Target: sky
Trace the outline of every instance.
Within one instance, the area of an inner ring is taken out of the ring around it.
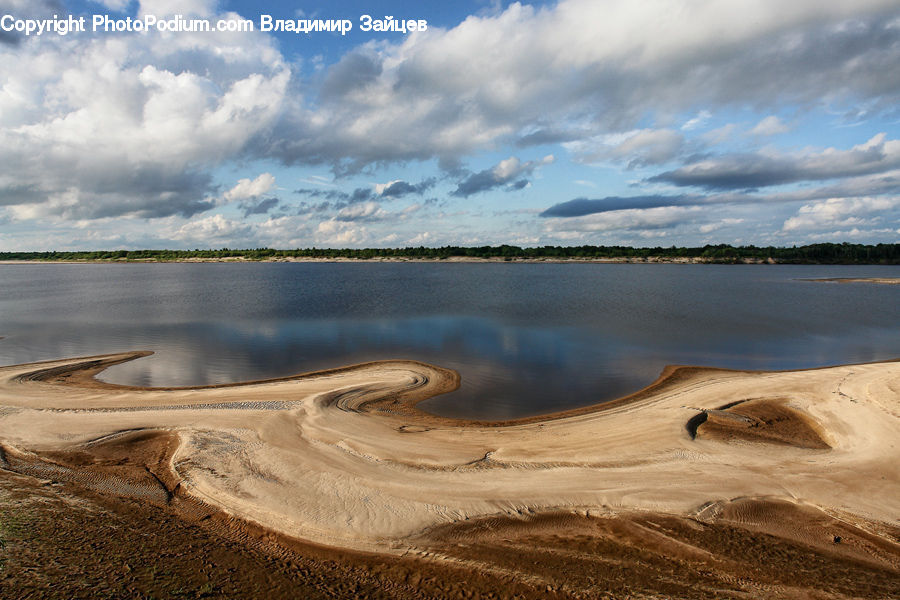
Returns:
[[[86,32],[30,34],[0,30],[0,251],[171,248],[274,248],[517,245],[797,245],[820,242],[897,243],[900,237],[900,4],[895,0],[569,0],[529,3],[478,0],[432,3],[410,0],[337,2],[216,0],[0,0],[0,15],[8,25],[27,19],[86,17]],[[91,31],[95,14],[111,18],[204,19],[213,24],[251,21],[255,31]],[[348,20],[351,31],[259,31],[265,14],[275,20]],[[426,22],[425,31],[362,30],[364,14],[379,24],[388,20]]]

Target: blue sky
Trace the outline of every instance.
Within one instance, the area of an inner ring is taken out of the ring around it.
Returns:
[[[242,0],[0,0],[0,14],[25,19],[104,14],[114,18],[181,15],[211,20],[310,19],[349,19],[355,27],[347,36],[330,32],[292,33],[91,32],[27,37],[16,31],[0,31],[0,250],[347,246],[611,244],[661,246],[715,243],[788,245],[821,242],[898,242],[900,229],[900,9],[895,0],[815,1],[574,0],[536,3],[472,2],[253,2]],[[361,32],[360,15],[427,20],[425,32]]]

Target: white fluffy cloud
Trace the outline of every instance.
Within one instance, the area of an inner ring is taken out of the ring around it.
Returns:
[[[649,116],[663,119],[677,112],[748,105],[775,107],[783,102],[853,108],[865,97],[870,110],[893,110],[900,98],[900,71],[884,68],[900,60],[900,30],[890,27],[882,12],[897,8],[893,0],[845,2],[750,0],[690,2],[565,0],[543,9],[515,3],[499,14],[468,18],[457,27],[408,36],[403,44],[372,46],[348,56],[330,70],[327,91],[314,110],[292,112],[288,127],[300,133],[295,140],[280,140],[268,149],[289,162],[327,162],[352,171],[372,162],[436,158],[450,162],[466,154],[515,138],[568,140],[632,129]],[[398,131],[415,133],[398,137]]]
[[[822,228],[854,227],[873,223],[874,216],[887,211],[900,209],[900,197],[878,197],[874,198],[834,198],[802,206],[795,215],[785,221],[782,228],[784,232]],[[897,223],[896,219],[892,222]]]
[[[817,181],[828,185],[815,190],[795,186],[780,197],[808,205],[785,223],[785,231],[815,220],[849,224],[854,215],[816,208],[830,197],[855,207],[843,194],[876,202],[899,184],[900,142],[883,134],[851,149],[766,150],[715,156],[704,146],[733,140],[737,124],[702,133],[712,119],[749,106],[759,115],[741,125],[743,145],[787,131],[788,125],[774,114],[801,114],[811,108],[888,114],[900,104],[900,33],[896,0],[819,1],[715,0],[564,0],[538,8],[513,2],[506,9],[469,17],[456,27],[372,40],[319,71],[285,60],[275,39],[260,33],[189,35],[91,35],[33,38],[0,35],[0,217],[15,227],[24,220],[98,222],[127,218],[204,218],[170,229],[175,240],[259,239],[292,246],[310,242],[344,244],[386,239],[375,223],[400,215],[375,204],[430,190],[465,198],[486,191],[523,189],[537,169],[554,158],[523,160],[506,149],[563,143],[579,160],[640,168],[690,159],[690,163],[657,176],[654,183],[728,190]],[[274,187],[275,160],[290,165],[326,165],[338,175],[433,159],[444,172],[433,176],[377,172],[381,184],[329,206],[331,219],[316,224],[288,215],[291,202],[269,197]],[[686,206],[659,206],[643,210],[610,212],[553,224],[558,239],[588,231],[659,231],[688,223],[711,228]],[[108,8],[161,16],[172,13],[227,18],[215,0],[101,0]],[[0,0],[0,8],[24,15],[50,15],[62,5],[56,0]],[[215,177],[239,164],[265,165],[230,188]],[[226,216],[206,216],[224,201],[253,218],[248,230]],[[510,157],[478,172],[466,172],[461,166],[487,152]]]
[[[228,219],[219,214],[208,217],[194,220],[182,226],[171,236],[175,239],[191,242],[201,242],[205,245],[237,238],[244,238],[252,234],[252,228],[244,223]]]
[[[368,221],[382,220],[388,217],[389,213],[380,207],[380,205],[372,201],[368,201],[350,205],[339,210],[336,219],[340,221],[359,221],[363,220]]]
[[[224,193],[224,199],[228,202],[247,200],[257,198],[266,194],[274,188],[275,182],[275,177],[269,173],[262,173],[253,180],[246,178],[240,179],[236,185]]]
[[[91,218],[131,215],[155,217],[173,214],[191,215],[213,207],[214,184],[207,169],[238,155],[255,136],[265,132],[280,114],[291,72],[268,38],[261,35],[215,33],[202,36],[172,35],[162,41],[154,35],[113,35],[32,38],[14,46],[0,46],[4,78],[0,96],[0,203],[22,207],[15,214],[72,218]]]

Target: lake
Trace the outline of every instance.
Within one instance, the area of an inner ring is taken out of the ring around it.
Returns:
[[[619,397],[650,384],[666,364],[688,364],[747,369],[790,369],[900,358],[900,286],[809,282],[797,279],[825,277],[900,277],[900,266],[424,263],[168,263],[160,264],[0,264],[0,365],[132,350],[154,350],[155,355],[108,369],[101,377],[108,382],[147,386],[185,386],[267,378],[379,359],[412,358],[455,369],[463,376],[460,390],[425,401],[423,408],[448,416],[503,418],[560,410]]]

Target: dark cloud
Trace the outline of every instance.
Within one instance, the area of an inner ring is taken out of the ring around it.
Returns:
[[[679,186],[693,186],[716,190],[751,189],[803,181],[824,180],[880,173],[900,168],[900,142],[886,141],[884,135],[880,134],[864,144],[845,151],[831,149],[822,152],[796,155],[733,154],[705,160],[651,177],[648,181],[673,184]]]
[[[488,169],[471,175],[459,183],[456,189],[450,194],[457,197],[467,197],[474,194],[486,191],[504,185],[506,181],[495,176],[493,169]]]
[[[20,185],[11,185],[0,188],[0,206],[5,205],[14,205],[40,202],[46,198],[46,192],[42,191],[36,184],[22,184]]]
[[[458,184],[456,189],[450,195],[457,197],[468,197],[475,194],[506,186],[508,191],[520,190],[528,185],[529,181],[521,176],[531,174],[538,166],[553,162],[553,156],[551,155],[539,161],[530,161],[523,163],[516,157],[511,157],[499,163],[493,167],[470,175]]]
[[[351,193],[331,189],[327,190],[317,189],[302,188],[293,191],[294,193],[311,198],[322,198],[331,202],[332,208],[339,209],[354,204],[371,200],[375,195],[374,191],[369,188],[357,188]]]
[[[250,200],[241,202],[237,205],[244,211],[244,217],[248,217],[257,214],[266,214],[271,210],[275,208],[279,205],[279,199],[275,197],[271,197],[255,201],[250,201]]]
[[[16,3],[0,0],[0,16],[7,14],[12,14],[15,18],[22,19],[49,18],[56,14],[62,18],[68,14],[61,2],[57,0],[32,0],[24,7]],[[18,46],[25,36],[15,31],[9,32],[0,30],[0,45],[14,46]]]
[[[149,167],[135,169],[132,173],[113,171],[104,173],[94,172],[92,177],[78,189],[78,202],[60,204],[46,203],[45,213],[72,219],[93,219],[132,216],[147,218],[158,218],[178,215],[190,217],[216,207],[213,199],[219,188],[212,184],[211,175],[205,172],[187,171],[172,173]],[[66,188],[45,187],[41,191],[45,200],[71,192]]]
[[[376,81],[382,72],[382,66],[379,58],[374,55],[354,52],[345,56],[336,64],[330,68],[321,89],[321,96],[325,98],[340,97]]]
[[[398,198],[410,194],[416,194],[420,195],[433,187],[436,183],[436,178],[429,178],[417,184],[412,184],[405,181],[396,181],[386,186],[381,193],[381,197],[394,198]]]
[[[0,44],[11,46],[15,46],[19,44],[21,39],[18,35],[12,32],[7,32],[0,29]]]
[[[681,206],[699,203],[698,199],[686,196],[673,196],[654,195],[650,196],[620,197],[614,196],[597,199],[578,198],[551,206],[540,214],[541,217],[576,217],[599,213],[631,209],[644,209],[671,206]]]

